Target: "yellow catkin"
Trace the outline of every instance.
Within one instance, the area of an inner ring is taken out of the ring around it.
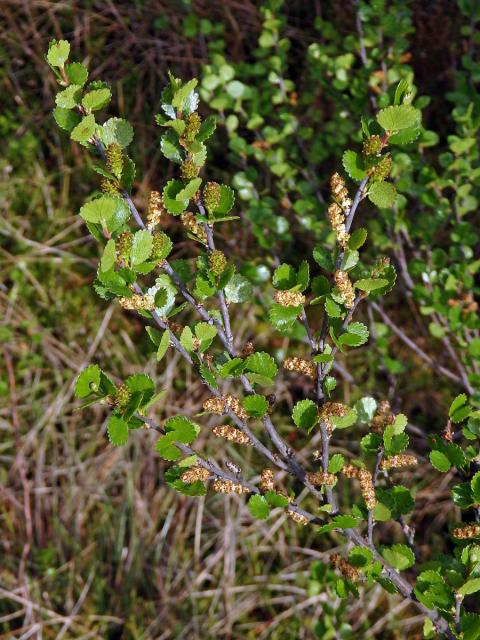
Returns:
[[[181,481],[187,484],[191,484],[198,481],[205,482],[209,478],[211,474],[206,468],[199,466],[193,466],[182,473],[180,477]]]
[[[251,444],[249,437],[241,431],[230,425],[218,425],[213,428],[212,433],[217,437],[221,437],[231,442],[244,445]]]
[[[464,527],[456,528],[452,531],[452,535],[456,538],[461,539],[467,539],[480,536],[480,524],[476,525],[469,525]]]
[[[328,216],[329,222],[332,228],[335,232],[336,238],[339,244],[344,248],[346,247],[350,236],[346,230],[345,223],[345,217],[343,212],[340,206],[336,202],[329,205],[328,210]]]
[[[322,485],[333,486],[337,477],[333,474],[324,472],[311,472],[306,474],[306,478],[308,482],[315,486]]]
[[[155,307],[155,305],[153,296],[144,295],[138,294],[134,294],[131,298],[121,297],[118,300],[121,307],[127,310],[147,310],[152,311]]]
[[[291,371],[295,371],[302,374],[307,376],[313,379],[316,377],[316,367],[315,363],[308,361],[298,357],[289,357],[283,362],[283,366],[286,370]]]
[[[290,509],[287,509],[286,513],[287,517],[288,517],[296,523],[301,525],[304,526],[309,523],[308,522],[308,518],[304,515]]]
[[[333,424],[330,419],[332,416],[341,417],[345,416],[348,412],[349,408],[341,403],[333,402],[326,402],[322,407],[319,412],[319,416],[321,421],[325,422],[328,431],[330,434],[333,430]]]
[[[165,211],[161,194],[157,191],[151,191],[149,198],[147,212],[147,228],[151,230],[160,223],[160,221],[162,214]]]
[[[331,192],[333,197],[340,205],[343,210],[347,212],[349,211],[352,205],[352,201],[351,200],[343,178],[336,172],[331,178],[330,182]]]
[[[412,467],[417,465],[418,461],[416,457],[412,455],[404,454],[399,454],[382,460],[380,467],[382,470],[386,470],[394,468]]]
[[[243,494],[250,493],[251,490],[239,483],[236,483],[230,480],[216,479],[212,484],[212,488],[214,492],[225,494]]]
[[[207,242],[207,237],[206,232],[202,225],[198,223],[194,214],[190,212],[186,212],[181,215],[181,220],[186,229],[199,238],[203,242]]]
[[[357,582],[360,577],[360,571],[349,563],[341,556],[338,554],[332,554],[330,560],[332,567],[340,571],[344,577],[348,579],[353,582]]]
[[[347,272],[342,270],[337,270],[334,274],[334,279],[335,283],[339,290],[342,296],[344,303],[347,308],[352,308],[354,304],[355,296],[354,289]]]
[[[305,301],[305,297],[302,293],[298,292],[286,291],[276,291],[274,295],[274,300],[279,304],[284,307],[304,305]]]
[[[360,470],[360,469],[350,464],[345,464],[342,469],[342,473],[347,477],[350,478],[358,478]]]
[[[260,487],[263,492],[274,491],[274,475],[272,470],[267,468],[262,470],[261,474],[260,483]]]

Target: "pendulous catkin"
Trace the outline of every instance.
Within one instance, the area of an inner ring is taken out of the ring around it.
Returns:
[[[298,292],[288,291],[279,291],[281,290],[275,292],[274,297],[275,302],[279,304],[284,307],[297,306],[301,305],[305,303],[305,297],[302,293]]]
[[[157,191],[151,191],[149,198],[147,212],[147,228],[151,230],[156,227],[159,223],[162,215],[165,211],[161,194]]]
[[[121,297],[118,300],[121,307],[127,310],[145,310],[152,311],[155,307],[154,299],[153,296],[137,294],[133,294],[131,298]]]
[[[386,400],[379,403],[375,414],[371,422],[371,432],[379,434],[383,433],[385,427],[393,423],[396,417],[391,413],[390,403]]]
[[[333,474],[325,472],[311,472],[306,474],[306,478],[308,482],[315,486],[323,485],[332,486],[334,485],[337,477]]]
[[[260,487],[263,492],[274,491],[274,475],[271,469],[266,468],[262,470],[261,474],[260,483]]]
[[[205,482],[209,478],[211,474],[206,468],[199,466],[193,466],[182,473],[180,477],[181,481],[187,484],[191,484],[198,481]]]
[[[304,526],[309,523],[308,522],[308,518],[304,515],[290,509],[287,509],[286,514],[286,515],[296,523],[301,525]]]
[[[367,469],[354,467],[353,465],[348,464],[343,466],[342,473],[349,478],[356,478],[359,480],[361,492],[367,507],[370,510],[374,509],[376,505],[376,501],[375,492],[373,484],[372,475]]]
[[[229,394],[223,396],[208,398],[203,404],[204,410],[214,414],[221,415],[227,412],[227,410],[231,410],[236,416],[242,420],[246,421],[248,416],[245,410],[240,403],[239,399]]]
[[[230,480],[216,479],[212,484],[212,490],[218,493],[227,494],[243,494],[250,493],[251,490],[239,483],[236,483]]]
[[[333,554],[330,558],[330,562],[332,567],[340,571],[344,577],[348,579],[353,582],[357,582],[361,575],[358,569],[354,567],[344,559],[341,555],[337,554]]]
[[[451,532],[453,536],[459,539],[467,539],[475,537],[480,537],[480,524],[476,524],[474,525],[469,525],[464,527],[456,528]]]
[[[328,213],[328,218],[330,225],[335,233],[337,241],[344,249],[347,246],[350,236],[345,227],[345,216],[340,206],[335,202],[329,205],[327,213]]]
[[[244,445],[251,444],[249,437],[241,431],[230,425],[217,425],[212,429],[212,433],[217,437],[221,437],[231,442]]]
[[[345,307],[352,308],[354,304],[355,296],[354,289],[347,272],[342,270],[336,270],[334,274],[334,279],[335,283],[339,290],[342,296]]]
[[[415,456],[406,454],[400,454],[394,456],[383,459],[380,466],[381,470],[386,470],[394,468],[410,467],[415,466],[419,463]]]
[[[315,363],[303,359],[298,357],[289,357],[284,360],[283,365],[284,368],[289,371],[295,371],[302,374],[307,376],[313,379],[316,377],[316,367]]]
[[[348,189],[346,188],[344,179],[337,173],[336,173],[331,176],[330,182],[331,192],[333,197],[340,205],[343,210],[348,214],[349,211],[352,205],[352,202],[349,196]]]

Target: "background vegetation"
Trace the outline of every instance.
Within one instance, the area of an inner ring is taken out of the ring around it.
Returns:
[[[72,390],[77,373],[91,361],[122,376],[145,370],[166,393],[155,410],[159,420],[179,411],[195,415],[206,392],[173,353],[159,366],[140,319],[98,299],[91,288],[99,253],[77,213],[86,195],[98,185],[81,152],[56,130],[51,116],[55,87],[42,58],[51,37],[70,39],[77,58],[96,62],[93,77],[110,78],[116,102],[113,111],[132,120],[137,135],[131,149],[143,180],[135,184],[135,202],[145,206],[149,192],[167,179],[172,166],[161,156],[155,119],[168,67],[181,77],[200,76],[204,115],[218,113],[220,124],[209,158],[210,172],[237,189],[237,211],[244,220],[224,246],[230,255],[250,259],[243,273],[255,282],[265,281],[285,256],[297,263],[331,232],[326,222],[329,177],[341,167],[343,149],[359,147],[358,118],[388,103],[388,91],[404,77],[416,86],[416,106],[422,108],[424,129],[414,149],[396,151],[400,197],[396,209],[364,214],[374,252],[389,255],[399,271],[398,285],[383,307],[372,304],[359,311],[372,336],[367,346],[338,361],[339,393],[347,403],[358,398],[358,388],[409,416],[412,447],[423,459],[418,469],[405,474],[416,495],[416,513],[405,525],[416,531],[415,544],[424,560],[446,552],[445,533],[459,516],[450,491],[453,469],[441,477],[428,462],[427,437],[443,433],[451,400],[461,392],[478,395],[480,346],[478,310],[479,216],[477,211],[480,177],[477,148],[479,120],[478,7],[474,1],[270,2],[61,2],[4,0],[0,8],[1,101],[0,224],[0,337],[3,356],[0,383],[0,638],[253,638],[418,637],[424,618],[379,587],[361,590],[361,597],[350,607],[325,588],[324,563],[332,547],[311,529],[300,528],[282,517],[253,522],[241,496],[184,498],[163,485],[164,466],[146,433],[123,449],[111,449],[105,438],[105,414],[99,406],[79,414]],[[252,316],[234,318],[237,332],[247,341],[254,335],[280,357],[288,345]],[[274,389],[279,400],[293,406],[303,390],[290,385]],[[397,539],[397,524],[384,531],[385,543]],[[177,245],[177,259],[192,248],[186,239]],[[180,239],[182,230],[169,220],[168,232]],[[287,427],[292,443],[301,448],[298,433]],[[202,450],[217,454],[206,436]]]

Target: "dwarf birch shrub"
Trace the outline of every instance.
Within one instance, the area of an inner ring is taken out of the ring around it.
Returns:
[[[227,254],[223,239],[235,237],[237,226],[247,224],[237,207],[233,188],[208,179],[208,143],[216,128],[216,117],[200,118],[196,78],[185,82],[170,74],[156,119],[163,156],[174,165],[174,177],[151,192],[146,210],[138,210],[131,195],[137,172],[128,150],[134,139],[133,127],[124,118],[102,116],[112,97],[108,83],[88,80],[88,70],[79,62],[70,62],[70,43],[52,41],[46,57],[60,86],[53,115],[57,124],[93,157],[92,169],[98,174],[98,188],[78,212],[101,249],[94,289],[102,300],[116,300],[122,309],[141,315],[159,363],[175,350],[205,385],[206,396],[196,418],[177,413],[160,424],[149,416],[160,396],[151,377],[137,373],[118,383],[114,372],[106,372],[94,363],[81,372],[74,389],[83,406],[99,402],[109,408],[108,439],[113,446],[123,446],[142,429],[158,432],[154,450],[171,465],[163,478],[172,489],[192,498],[210,493],[244,494],[252,517],[262,519],[283,511],[297,526],[314,526],[319,535],[343,536],[347,543],[345,554],[332,553],[330,566],[316,564],[312,569],[312,582],[344,599],[357,596],[359,586],[376,583],[414,604],[425,617],[424,635],[471,640],[480,637],[480,616],[469,609],[470,596],[480,590],[479,506],[480,502],[480,473],[476,472],[480,418],[474,398],[460,393],[451,404],[447,432],[432,441],[431,462],[441,473],[455,468],[463,481],[453,487],[453,499],[465,512],[465,519],[451,529],[451,553],[422,564],[408,519],[416,506],[412,491],[398,482],[400,472],[425,463],[409,450],[408,417],[394,412],[387,400],[364,396],[351,405],[342,402],[334,369],[335,358],[369,343],[369,328],[355,316],[365,301],[376,304],[395,287],[397,272],[387,255],[375,254],[376,244],[362,224],[362,208],[393,209],[398,193],[390,175],[402,172],[391,151],[416,142],[421,130],[421,116],[411,85],[405,79],[383,97],[383,108],[361,120],[361,143],[343,154],[343,166],[329,176],[330,194],[324,221],[325,240],[298,264],[270,260],[271,279],[252,279],[250,267]],[[271,393],[280,377],[286,385],[300,383],[305,396],[294,404],[289,425],[305,443],[320,433],[321,448],[305,457],[289,445],[285,406]],[[246,477],[242,469],[222,455],[222,443],[255,450],[256,477]],[[219,463],[209,460],[196,445],[204,415],[218,416],[210,434],[217,442]],[[190,242],[191,255],[178,258],[174,240],[161,229],[163,219],[176,216]],[[261,335],[241,344],[236,334],[235,318],[252,310],[262,325]],[[400,523],[403,539],[392,544],[380,544],[382,526]],[[288,352],[270,351],[265,322],[270,336],[288,338]],[[344,454],[330,452],[341,432],[347,434],[350,449]],[[298,495],[305,489],[309,496],[302,505]],[[322,621],[314,633],[323,638]],[[456,424],[463,431],[454,439]]]

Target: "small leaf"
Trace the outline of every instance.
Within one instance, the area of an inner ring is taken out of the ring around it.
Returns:
[[[47,61],[52,67],[63,68],[65,63],[69,56],[70,52],[70,45],[68,41],[64,40],[57,41],[55,40],[50,41],[47,56]]]
[[[81,93],[81,86],[73,84],[68,87],[62,91],[58,92],[55,98],[56,105],[62,108],[71,109],[77,106]]]
[[[58,126],[67,131],[70,132],[78,125],[81,120],[81,116],[70,109],[66,109],[61,107],[56,107],[53,111],[53,115],[56,122]]]
[[[383,547],[382,554],[386,561],[394,567],[398,571],[402,571],[412,567],[415,563],[415,557],[411,549],[405,545],[399,544],[395,544],[389,547]]]
[[[175,198],[177,201],[190,200],[195,194],[197,192],[202,180],[201,178],[194,178],[182,189],[176,194]]]
[[[476,592],[480,590],[480,578],[474,578],[469,580],[460,587],[457,591],[458,594],[464,596],[469,595]]]
[[[116,251],[115,250],[115,239],[110,239],[107,243],[104,250],[101,260],[101,271],[109,271],[113,266],[115,262]]]
[[[253,287],[249,280],[240,274],[234,274],[224,289],[226,298],[228,303],[242,303],[251,299],[253,295]]]
[[[351,426],[355,423],[357,419],[357,415],[355,409],[349,409],[345,416],[330,416],[329,419],[335,429],[343,429],[347,428]]]
[[[92,393],[96,392],[100,389],[101,370],[98,365],[90,365],[82,371],[77,379],[74,390],[77,397],[82,398],[86,397]]]
[[[188,207],[189,199],[177,200],[177,196],[183,189],[183,183],[179,180],[171,179],[163,189],[163,203],[169,213],[176,215],[180,214]]]
[[[273,304],[269,313],[269,319],[272,325],[279,331],[286,331],[292,328],[301,312],[301,306],[293,307],[284,307],[278,304]]]
[[[90,115],[83,117],[79,124],[72,130],[70,135],[71,139],[77,142],[82,143],[87,143],[94,134],[96,125],[94,116],[91,113]]]
[[[276,289],[284,290],[288,290],[292,288],[296,285],[297,281],[297,276],[295,268],[293,266],[286,263],[284,263],[275,269],[273,276],[273,284]]]
[[[328,467],[328,472],[334,474],[339,472],[343,468],[345,460],[343,455],[339,454],[334,454],[330,459]]]
[[[248,503],[248,507],[252,516],[258,519],[265,519],[269,516],[270,512],[270,508],[268,503],[265,497],[260,495],[255,494],[250,497]]]
[[[261,383],[266,379],[267,383],[275,377],[277,373],[277,366],[274,359],[267,352],[258,352],[249,356],[245,361],[245,369],[248,373],[247,374],[248,378],[253,382],[257,381]]]
[[[220,201],[218,205],[212,212],[215,218],[222,216],[226,216],[230,212],[233,207],[235,199],[234,192],[229,186],[221,184],[220,187]]]
[[[389,282],[385,279],[379,278],[368,278],[366,279],[361,279],[355,282],[355,287],[367,293],[383,287]]]
[[[263,395],[252,395],[244,397],[242,404],[248,415],[253,417],[262,418],[266,413],[269,407],[269,403]]]
[[[86,83],[88,76],[88,71],[86,67],[80,63],[75,62],[65,66],[65,71],[70,83],[82,86]]]
[[[109,102],[111,98],[111,93],[110,89],[106,88],[101,88],[90,91],[85,94],[82,100],[82,105],[87,112],[99,110],[105,107]]]
[[[365,170],[362,156],[356,152],[352,150],[348,150],[344,152],[342,160],[343,166],[345,170],[352,179],[360,181],[367,176]]]
[[[371,421],[374,415],[377,408],[377,404],[376,400],[372,397],[367,396],[362,398],[356,402],[355,407],[357,414],[358,420],[362,423],[367,423]]]
[[[113,446],[121,446],[126,444],[128,440],[128,431],[129,433],[128,423],[120,417],[115,415],[111,415],[107,425],[107,432],[109,440]]]
[[[307,399],[298,401],[293,409],[292,417],[296,426],[305,430],[308,432],[318,423],[319,418],[317,405],[312,400]]]
[[[361,227],[362,228],[355,229],[351,234],[348,244],[349,249],[354,250],[358,250],[365,243],[368,233],[366,229]]]
[[[409,128],[419,124],[421,115],[420,111],[411,105],[399,105],[395,106],[391,106],[381,110],[377,115],[377,122],[387,131],[397,131]]]
[[[200,129],[196,137],[196,141],[202,142],[206,140],[211,137],[214,132],[216,128],[216,116],[210,114],[201,124]]]
[[[447,456],[443,453],[437,450],[433,450],[435,451],[431,451],[429,456],[431,464],[438,470],[444,473],[448,471],[451,467],[451,464]]]
[[[471,485],[472,493],[476,503],[480,505],[480,471],[473,476],[473,477],[471,481]]]
[[[271,507],[278,508],[278,507],[282,508],[286,507],[289,503],[289,499],[285,496],[281,494],[277,493],[273,491],[269,491],[265,493],[265,497],[267,501]]]
[[[149,258],[151,254],[153,241],[152,235],[148,230],[143,229],[138,231],[134,235],[130,255],[132,266],[133,267],[140,264]]]
[[[100,129],[100,137],[105,146],[112,144],[118,144],[121,148],[125,148],[132,142],[134,135],[133,128],[129,122],[123,119],[114,117],[106,121]]]
[[[371,202],[380,208],[390,208],[394,203],[397,196],[397,192],[393,184],[383,181],[373,182],[368,191],[368,196]]]
[[[167,329],[163,333],[158,345],[157,354],[156,359],[157,357],[157,362],[161,361],[168,349],[170,345],[170,333]]]

